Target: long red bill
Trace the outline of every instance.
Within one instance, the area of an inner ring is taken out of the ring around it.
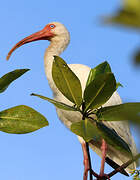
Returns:
[[[21,46],[27,43],[28,43],[39,40],[50,40],[51,37],[53,37],[53,35],[48,29],[44,28],[44,29],[29,36],[23,39],[16,44],[9,52],[6,58],[8,61],[10,57],[13,52],[14,51]]]

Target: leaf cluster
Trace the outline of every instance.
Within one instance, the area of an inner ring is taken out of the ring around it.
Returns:
[[[131,154],[131,152],[127,143],[113,130],[104,125],[103,121],[113,121],[132,120],[139,124],[140,120],[140,103],[128,103],[112,106],[106,107],[102,107],[110,98],[116,90],[122,84],[117,83],[114,75],[111,70],[110,65],[106,61],[90,70],[85,89],[82,95],[82,87],[79,79],[78,78],[63,59],[55,55],[52,70],[52,76],[56,86],[59,90],[67,99],[74,104],[71,106],[67,104],[54,100],[44,96],[32,93],[32,95],[43,99],[48,101],[53,104],[58,108],[69,111],[79,111],[82,115],[82,119],[78,122],[72,123],[71,127],[71,131],[80,136],[87,142],[93,139],[100,141],[103,137],[107,143],[113,146],[120,151],[124,151]]]
[[[72,123],[71,127],[71,131],[76,134],[82,137],[87,142],[92,141],[90,140],[101,141],[103,138],[110,145],[119,150],[132,155],[130,149],[128,145],[114,130],[107,127],[104,123],[106,121],[115,121],[132,120],[139,125],[140,119],[140,103],[127,103],[113,106],[103,107],[103,106],[110,98],[117,89],[122,84],[117,83],[114,75],[111,70],[110,65],[106,61],[100,64],[94,68],[90,70],[86,85],[83,94],[82,92],[82,88],[80,80],[78,78],[63,59],[55,55],[52,70],[52,76],[56,86],[59,90],[73,105],[66,104],[44,96],[32,93],[31,96],[36,96],[42,99],[46,100],[54,105],[58,108],[67,111],[76,111],[82,113],[82,119],[78,122]],[[0,112],[0,131],[17,134],[23,134],[32,132],[48,125],[48,122],[45,117],[35,110],[30,107],[24,105],[20,105]],[[0,78],[0,93],[4,92],[12,82],[24,74],[29,69],[19,69],[8,73]],[[132,162],[136,159],[132,159],[131,161],[126,164],[126,166]],[[115,170],[116,171],[109,175],[111,176],[119,171]],[[134,177],[139,177],[135,173]]]

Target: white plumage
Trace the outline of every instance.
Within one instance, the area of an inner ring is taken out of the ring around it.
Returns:
[[[53,60],[53,55],[60,55],[61,52],[65,49],[69,42],[69,34],[65,27],[62,24],[54,22],[50,24],[55,24],[57,30],[57,26],[61,32],[60,33],[61,38],[59,38],[59,31],[56,30],[56,37],[55,35],[55,37],[51,39],[51,43],[47,50],[46,50],[44,59],[45,61],[45,70],[47,78],[49,82],[49,84],[53,92],[54,98],[59,101],[67,104],[72,105],[72,103],[62,95],[62,94],[56,87],[53,81],[51,73],[52,66]],[[122,121],[118,122],[104,122],[107,126],[108,127],[114,129],[119,136],[128,144],[134,156],[135,155],[137,154],[136,146],[130,132],[129,125],[127,122],[123,122]],[[76,122],[80,121],[82,117],[80,113],[78,112],[72,112],[66,111],[56,108],[57,113],[60,120],[69,128],[70,128],[72,122]],[[90,71],[90,67],[80,64],[69,64],[69,66],[75,74],[76,74],[80,81],[82,86],[82,91],[84,91],[87,79]],[[124,153],[114,149],[113,147],[109,146],[107,153],[108,158],[109,157],[118,164],[120,165],[124,163],[130,159],[131,158],[127,156]],[[104,106],[108,106],[120,104],[122,103],[121,99],[117,92],[115,92],[109,100]],[[96,146],[90,143],[90,147],[100,156],[101,156],[101,150],[99,146]],[[136,167],[136,163],[132,163],[126,170],[128,171],[131,169],[135,169]],[[82,142],[82,137],[78,139]]]
[[[62,94],[56,87],[52,78],[52,66],[53,60],[55,55],[59,56],[65,49],[69,43],[70,39],[70,36],[68,31],[63,24],[57,22],[53,22],[46,25],[44,29],[25,38],[18,43],[12,48],[7,57],[8,60],[13,51],[24,44],[34,41],[39,40],[48,40],[51,42],[49,46],[46,50],[44,60],[45,66],[45,70],[48,81],[51,88],[52,89],[54,98],[59,101],[67,104],[72,105],[72,103],[62,95]],[[137,153],[136,147],[133,139],[130,132],[128,123],[126,121],[124,122],[120,121],[118,122],[104,122],[105,125],[110,128],[114,129],[119,136],[127,143],[131,150],[133,155],[136,155]],[[79,112],[67,111],[56,108],[57,113],[60,120],[64,123],[66,127],[70,128],[72,122],[77,122],[81,120],[82,116]],[[86,83],[90,70],[90,68],[84,65],[80,64],[70,64],[69,66],[75,74],[76,74],[80,81],[82,86],[82,91],[84,91]],[[108,144],[107,152],[107,156],[115,162],[120,165],[121,165],[130,159],[127,154],[124,154],[124,153],[117,150],[112,146]],[[120,104],[122,103],[121,99],[117,92],[115,92],[109,100],[104,106],[108,106]],[[92,149],[100,156],[101,156],[101,152],[100,145],[95,142],[91,141],[89,144]],[[136,167],[136,163],[132,163],[126,170],[128,171],[131,169],[135,169]],[[83,142],[83,139],[80,137],[78,137],[81,143]]]

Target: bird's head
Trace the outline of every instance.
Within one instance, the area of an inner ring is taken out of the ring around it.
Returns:
[[[63,24],[57,22],[53,22],[48,24],[43,28],[43,29],[23,39],[16,44],[9,52],[6,59],[8,60],[13,52],[14,51],[19,47],[27,43],[28,43],[35,41],[42,40],[57,41],[55,42],[61,41],[65,41],[66,45],[69,43],[69,39],[70,39],[68,30],[66,28]]]

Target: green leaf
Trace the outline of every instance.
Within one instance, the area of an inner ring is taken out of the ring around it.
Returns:
[[[29,107],[24,105],[20,105],[20,106],[13,107],[11,108],[0,112],[0,131],[7,132],[5,133],[19,134],[23,134],[32,132],[48,125],[48,122],[45,117],[38,112],[33,109]]]
[[[94,68],[90,70],[90,71],[86,85],[86,88],[98,75],[103,74],[109,72],[111,72],[111,70],[110,66],[106,60],[105,62],[104,62],[100,64]]]
[[[123,25],[127,27],[138,28],[140,28],[140,17],[136,14],[135,13],[135,12],[128,11],[124,10],[119,10],[117,14],[111,17],[108,17],[104,18],[104,23],[109,24],[107,23],[114,24],[118,24]]]
[[[89,141],[93,139],[98,140],[100,139],[100,133],[97,127],[96,128],[96,123],[92,121],[91,120],[86,118],[85,120],[82,120],[78,122],[72,123],[71,127],[71,131],[77,135],[81,136],[81,138],[82,136],[84,140],[88,142]]]
[[[123,85],[119,82],[117,83],[116,84],[116,89],[117,91],[118,87],[123,87]]]
[[[123,0],[124,4],[123,5],[125,10],[133,11],[134,12],[140,14],[140,1],[138,0]]]
[[[102,123],[101,122],[97,122],[97,126],[100,131],[100,134],[103,139],[108,143],[106,144],[112,145],[114,148],[119,150],[120,151],[125,151],[126,153],[130,153],[130,156],[131,154],[132,156],[131,151],[127,143],[117,134],[114,130],[109,128]]]
[[[105,23],[114,23],[124,25],[129,27],[140,28],[140,1],[138,0],[123,0],[124,4],[122,8],[116,13],[115,14],[115,15],[108,17],[107,16],[104,20]]]
[[[78,111],[77,108],[70,106],[61,102],[59,102],[57,101],[44,96],[32,93],[31,95],[34,96],[36,96],[40,98],[48,101],[53,104],[58,108],[69,111]]]
[[[6,74],[0,78],[0,93],[4,92],[12,82],[21,76],[25,73],[31,69],[18,69],[16,70],[15,70]]]
[[[99,118],[100,120],[107,121],[116,121],[131,120],[131,122],[138,123],[140,126],[140,103],[125,103],[123,104],[117,105],[105,107],[100,109]]]
[[[107,143],[108,144],[114,147],[114,148],[120,150],[118,151],[123,151],[131,155],[131,151],[130,151],[129,147],[121,137],[113,130],[104,125],[103,123],[91,120],[87,118],[84,120],[82,120],[78,122],[74,123],[72,123],[71,127],[71,131],[77,135],[81,136],[86,142],[90,142],[88,141],[93,140],[99,143],[101,143],[101,140],[104,139]]]
[[[79,107],[81,107],[80,106],[82,102],[82,90],[80,80],[78,78],[68,66],[65,61],[61,58],[57,56],[55,56],[54,59],[52,71],[52,76],[55,83],[57,87],[64,96]]]
[[[103,73],[105,74],[98,75],[86,88],[84,92],[85,107],[86,105],[85,111],[89,109],[94,109],[99,107],[105,103],[112,95],[115,92],[116,88],[116,81],[114,75],[111,73]]]

